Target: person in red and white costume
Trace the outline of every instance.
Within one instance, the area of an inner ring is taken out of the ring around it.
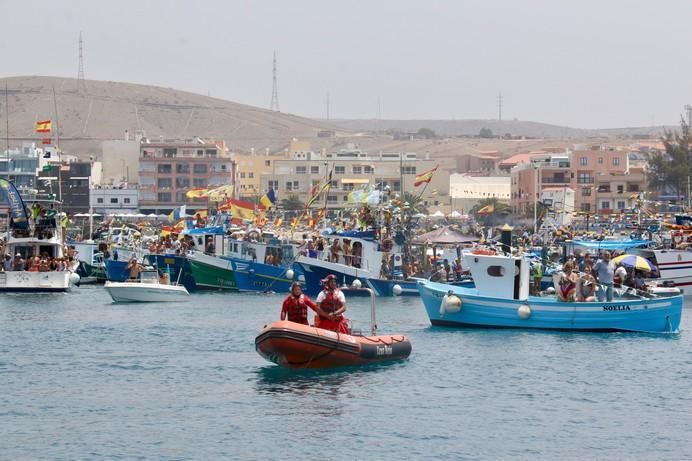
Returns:
[[[324,288],[319,294],[316,299],[317,306],[321,312],[319,315],[319,328],[325,329],[342,333],[349,333],[348,320],[342,315],[346,310],[346,302],[344,294],[340,289],[336,287],[336,276],[331,274],[322,280]]]

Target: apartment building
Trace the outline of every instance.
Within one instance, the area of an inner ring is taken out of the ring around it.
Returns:
[[[521,216],[531,209],[536,198],[541,196],[541,190],[548,188],[572,188],[575,192],[574,211],[603,214],[619,212],[632,208],[635,200],[632,196],[646,189],[646,179],[645,162],[630,160],[629,149],[597,149],[593,149],[531,157],[513,167],[511,171],[511,205],[513,213]]]
[[[288,158],[284,155],[272,155],[266,154],[258,155],[253,152],[246,154],[239,154],[235,156],[238,170],[238,193],[240,198],[245,199],[255,199],[267,191],[262,189],[260,179],[262,174],[273,172],[274,168],[274,161],[281,160]]]
[[[372,187],[397,193],[404,191],[420,193],[424,187],[414,188],[415,176],[436,167],[436,162],[427,158],[421,158],[415,153],[367,153],[354,146],[349,146],[336,152],[322,153],[299,151],[289,158],[273,160],[272,171],[261,174],[260,180],[262,192],[272,188],[279,199],[296,196],[305,203],[309,199],[312,188],[318,184],[323,184],[331,170],[332,174],[331,187],[326,197],[326,206],[331,209],[336,209],[354,206],[348,202],[348,193],[366,187]],[[430,209],[449,208],[449,172],[438,169],[426,189],[422,198]]]
[[[191,188],[212,188],[226,185],[237,184],[237,167],[233,156],[222,141],[206,142],[197,138],[193,140],[149,143],[144,142],[140,145],[139,168],[139,206],[142,213],[166,213],[179,206],[186,203],[188,210],[207,209],[207,200],[203,198],[189,198],[186,194]],[[238,197],[236,189],[234,196]]]

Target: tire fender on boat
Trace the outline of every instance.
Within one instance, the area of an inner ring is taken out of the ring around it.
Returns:
[[[518,317],[525,320],[527,319],[531,316],[532,312],[529,305],[523,304],[517,309],[517,313]]]
[[[441,301],[440,310],[440,314],[451,313],[459,313],[462,307],[462,302],[461,298],[449,292],[444,295]]]

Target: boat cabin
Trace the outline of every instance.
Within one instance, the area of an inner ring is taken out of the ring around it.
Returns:
[[[463,254],[470,269],[476,288],[481,295],[504,299],[525,300],[529,297],[530,273],[530,259],[526,256],[519,257],[490,254],[477,254],[472,251]]]

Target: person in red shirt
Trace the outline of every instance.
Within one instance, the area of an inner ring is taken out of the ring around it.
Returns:
[[[347,319],[342,315],[346,310],[346,306],[345,297],[342,291],[336,287],[336,275],[330,274],[322,281],[325,288],[321,291],[316,299],[317,305],[321,312],[318,311],[319,317],[319,328],[330,330],[342,333],[349,333],[349,329]]]
[[[291,293],[283,302],[281,314],[281,320],[286,320],[306,325],[309,325],[308,321],[307,310],[308,307],[319,314],[319,311],[316,304],[306,295],[302,293],[302,289],[299,282],[293,282],[291,286]]]

